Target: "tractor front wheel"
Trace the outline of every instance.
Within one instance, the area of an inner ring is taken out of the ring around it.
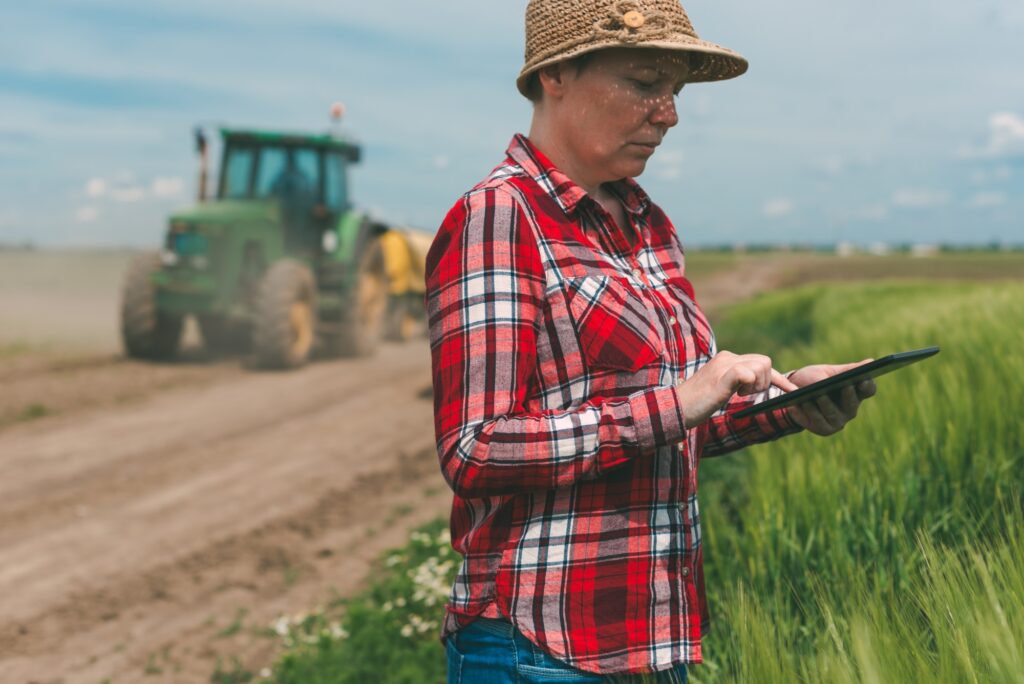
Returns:
[[[310,269],[300,262],[290,259],[283,259],[272,264],[260,281],[255,306],[252,343],[258,365],[269,368],[293,368],[303,365],[310,357],[316,333],[317,308],[315,279]]]
[[[136,257],[130,264],[122,289],[121,330],[124,346],[129,356],[151,360],[164,360],[174,357],[178,349],[183,325],[183,317],[159,311],[156,304],[156,291],[151,278],[161,269],[159,255],[147,254]]]

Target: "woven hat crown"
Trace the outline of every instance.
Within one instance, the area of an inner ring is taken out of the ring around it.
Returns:
[[[525,94],[528,77],[543,66],[599,49],[614,47],[645,47],[687,51],[698,55],[688,80],[692,82],[720,80],[737,76],[747,71],[747,61],[731,50],[700,39],[679,0],[530,0],[526,10],[525,25],[526,31],[525,62],[517,83],[521,92]]]

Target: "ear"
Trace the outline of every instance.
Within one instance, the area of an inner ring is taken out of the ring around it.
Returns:
[[[565,93],[567,82],[571,77],[570,69],[566,68],[567,63],[563,61],[546,66],[537,71],[537,75],[541,90],[546,97],[555,98],[561,98]]]

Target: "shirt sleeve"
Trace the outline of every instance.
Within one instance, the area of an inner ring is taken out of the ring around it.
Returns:
[[[783,394],[783,390],[773,386],[766,391],[752,395],[742,396],[734,395],[728,404],[708,421],[708,431],[701,457],[707,457],[720,455],[756,444],[774,440],[787,435],[802,431],[801,427],[792,420],[785,408],[767,411],[744,418],[736,418],[734,414],[748,407]]]
[[[506,189],[486,188],[472,191],[448,213],[428,254],[426,280],[435,408],[435,433],[442,472],[456,495],[469,498],[553,488],[596,477],[642,453],[682,440],[685,434],[675,387],[654,387],[619,398],[595,398],[568,410],[527,410],[528,399],[537,393],[537,339],[544,331],[545,274],[537,244],[520,204]]]

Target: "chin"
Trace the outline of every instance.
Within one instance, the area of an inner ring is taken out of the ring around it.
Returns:
[[[644,160],[635,160],[619,165],[619,167],[622,171],[622,173],[618,175],[618,178],[628,177],[633,178],[640,176],[646,168],[647,160],[643,159]]]

